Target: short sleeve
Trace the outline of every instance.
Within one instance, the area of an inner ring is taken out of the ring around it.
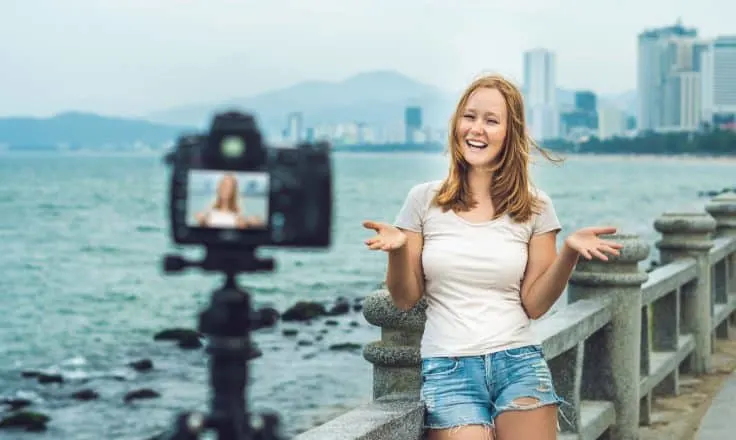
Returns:
[[[415,232],[421,232],[423,227],[424,218],[425,192],[425,184],[416,185],[410,189],[400,210],[393,224],[395,227]]]
[[[548,232],[561,230],[561,225],[557,216],[552,200],[547,194],[540,190],[537,190],[537,196],[541,204],[539,213],[534,216],[532,228],[532,235],[539,235]]]

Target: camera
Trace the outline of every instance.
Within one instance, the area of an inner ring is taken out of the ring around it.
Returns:
[[[183,135],[178,139],[174,150],[167,159],[173,166],[170,189],[170,228],[175,244],[201,244],[212,247],[253,248],[260,246],[315,248],[329,248],[332,222],[332,181],[329,143],[300,143],[290,146],[269,146],[265,144],[254,117],[250,114],[231,111],[215,115],[208,133]]]
[[[258,246],[325,248],[330,247],[332,219],[332,177],[328,143],[303,143],[288,147],[266,146],[252,114],[231,111],[214,115],[209,132],[185,135],[179,138],[172,153],[166,155],[165,160],[172,168],[170,186],[169,216],[171,236],[176,244],[200,244],[206,247],[205,259],[196,261],[177,255],[165,255],[163,267],[165,273],[178,273],[193,267],[225,275],[224,284],[212,292],[210,303],[199,315],[198,330],[207,337],[207,351],[211,360],[209,365],[211,396],[209,413],[182,412],[176,418],[170,430],[158,437],[164,440],[197,440],[205,432],[215,430],[218,440],[281,440],[278,413],[252,414],[245,396],[249,372],[248,364],[252,351],[251,330],[259,328],[266,318],[252,308],[251,294],[237,284],[236,276],[241,273],[273,271],[274,259],[256,256]]]

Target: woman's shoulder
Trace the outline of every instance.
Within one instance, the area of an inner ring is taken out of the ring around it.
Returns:
[[[432,198],[439,189],[442,184],[443,180],[431,180],[416,184],[411,187],[409,191],[409,195],[414,197],[418,197],[425,198],[427,197]]]
[[[548,193],[540,188],[535,186],[530,186],[530,192],[533,198],[533,199],[537,200],[543,204],[552,203],[552,200]]]
[[[413,185],[409,190],[406,198],[417,206],[428,207],[442,184],[442,180],[431,180],[429,181],[421,182]]]

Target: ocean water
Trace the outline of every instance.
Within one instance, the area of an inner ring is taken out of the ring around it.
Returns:
[[[165,428],[179,410],[205,409],[208,398],[206,356],[202,350],[184,351],[169,343],[153,341],[155,332],[169,327],[195,327],[197,315],[219,283],[219,277],[198,272],[165,277],[161,270],[161,257],[171,250],[166,223],[167,171],[158,155],[146,154],[39,154],[1,153],[0,164],[0,397],[23,397],[33,400],[32,408],[51,416],[46,433],[0,432],[2,439],[145,439]],[[275,273],[240,276],[239,281],[252,293],[256,306],[270,306],[282,311],[300,299],[325,301],[366,296],[383,278],[386,255],[366,250],[362,241],[371,234],[360,226],[363,219],[392,221],[412,184],[444,177],[446,156],[438,154],[398,154],[340,153],[334,157],[335,183],[334,246],[319,252],[264,250],[278,261]],[[698,192],[736,186],[736,161],[698,158],[604,157],[570,157],[562,166],[539,163],[532,168],[535,182],[551,195],[566,234],[583,226],[611,224],[652,244],[658,237],[651,224],[662,212],[702,210],[706,200]],[[371,367],[358,352],[328,351],[330,344],[348,342],[363,344],[380,338],[380,330],[367,324],[360,312],[337,317],[337,326],[327,326],[323,319],[307,324],[282,323],[253,335],[264,355],[251,362],[252,375],[247,397],[254,408],[275,410],[281,415],[284,432],[290,436],[371,399]],[[65,378],[62,384],[42,384],[20,375],[23,370],[58,372]],[[125,392],[148,387],[160,393],[159,398],[123,403]],[[138,373],[126,364],[144,358],[153,360],[153,371]],[[92,388],[100,398],[83,402],[70,397],[75,391]],[[299,330],[296,338],[281,335],[285,327]],[[197,249],[186,251],[190,255],[201,255]]]

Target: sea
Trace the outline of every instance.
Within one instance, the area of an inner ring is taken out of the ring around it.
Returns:
[[[168,169],[159,153],[34,153],[6,152],[0,156],[0,399],[30,399],[30,409],[50,416],[44,432],[0,430],[0,438],[52,440],[147,439],[167,428],[180,411],[205,410],[210,396],[206,353],[203,349],[185,350],[170,342],[153,340],[156,333],[166,328],[194,328],[199,314],[223,278],[196,270],[172,275],[162,273],[162,258],[175,250],[193,258],[202,255],[201,248],[183,249],[172,246],[167,221]],[[384,277],[386,254],[366,249],[363,241],[372,234],[360,225],[364,219],[392,222],[412,185],[444,177],[449,159],[442,153],[403,153],[344,152],[333,154],[334,192],[333,245],[321,251],[263,249],[261,253],[276,260],[273,273],[241,275],[238,282],[251,293],[255,306],[284,310],[301,300],[331,303],[341,296],[352,301],[372,293]],[[664,212],[701,211],[708,200],[707,192],[736,187],[736,160],[696,157],[568,156],[563,164],[551,164],[536,156],[532,168],[533,181],[550,195],[563,227],[562,237],[586,225],[614,225],[621,233],[636,234],[651,245],[650,260],[656,260],[654,220]],[[372,369],[359,350],[329,350],[332,344],[350,343],[361,345],[380,338],[380,330],[366,322],[360,311],[307,323],[280,322],[253,335],[262,355],[251,362],[247,398],[253,411],[277,411],[287,438],[371,400]],[[23,371],[60,374],[64,382],[43,384]],[[124,402],[125,393],[142,389],[154,390],[158,397]],[[148,358],[154,366],[150,371],[135,371],[128,363]],[[82,389],[95,391],[97,399],[79,400],[71,396]],[[283,336],[284,329],[295,329],[297,336]],[[8,413],[0,403],[0,420]]]

